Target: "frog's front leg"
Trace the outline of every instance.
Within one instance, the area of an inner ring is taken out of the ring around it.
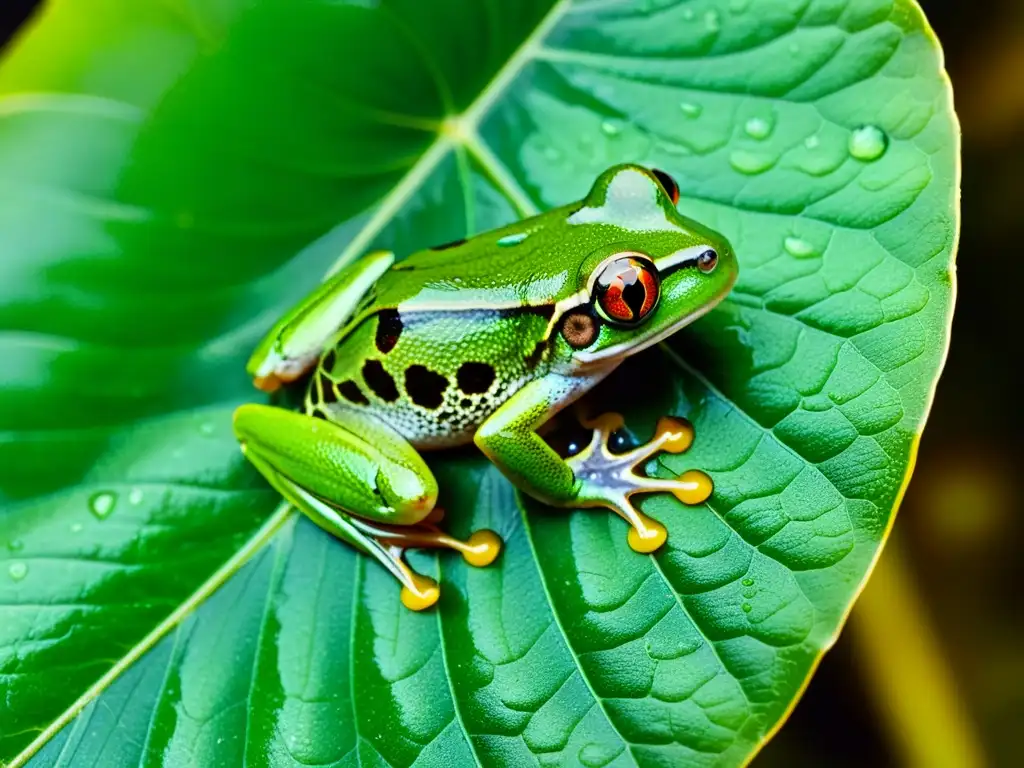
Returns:
[[[281,495],[321,527],[375,558],[402,583],[402,603],[416,611],[433,605],[440,595],[436,581],[413,571],[403,559],[405,548],[442,547],[458,550],[471,565],[486,566],[498,556],[502,540],[490,530],[476,531],[465,543],[442,532],[434,524],[439,518],[436,480],[418,453],[397,433],[374,418],[355,413],[339,417],[342,423],[318,419],[288,410],[263,405],[249,404],[238,407],[234,416],[234,428],[244,453]]]
[[[374,283],[394,263],[394,255],[390,252],[376,251],[349,265],[318,286],[280,319],[263,339],[249,360],[247,367],[256,387],[267,392],[272,392],[304,375],[315,363],[329,339],[353,314],[360,301]]]
[[[657,550],[667,539],[666,527],[635,509],[629,497],[639,493],[669,492],[688,505],[703,503],[712,491],[711,479],[695,469],[671,480],[648,477],[637,472],[637,467],[659,451],[678,453],[686,450],[692,442],[693,432],[689,424],[669,417],[660,419],[655,437],[648,443],[623,454],[612,454],[608,443],[612,433],[624,424],[619,414],[607,414],[583,425],[594,430],[592,440],[583,450],[567,459],[560,457],[536,432],[537,428],[551,417],[558,407],[580,394],[572,390],[575,385],[581,392],[593,385],[591,381],[575,382],[573,377],[548,376],[530,383],[511,398],[482,425],[475,437],[477,445],[520,489],[545,502],[560,507],[605,507],[617,513],[629,523],[628,544],[637,552],[648,553]]]

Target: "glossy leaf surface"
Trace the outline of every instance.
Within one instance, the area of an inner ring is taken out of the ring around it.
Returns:
[[[910,467],[945,351],[953,296],[958,141],[939,52],[920,12],[909,0],[747,0],[522,2],[246,0],[54,2],[0,68],[0,686],[0,759],[49,765],[418,764],[738,765],[748,760],[781,722],[839,628],[882,545]],[[693,508],[652,496],[644,508],[671,528],[668,545],[653,558],[630,552],[623,522],[599,512],[556,513],[521,497],[473,450],[431,456],[453,530],[494,527],[508,544],[496,566],[474,571],[447,555],[416,560],[443,581],[440,609],[417,615],[402,609],[395,584],[381,569],[286,510],[240,457],[229,428],[233,405],[255,398],[242,366],[261,333],[331,267],[376,246],[404,254],[581,197],[600,169],[623,160],[664,168],[680,182],[683,211],[727,233],[741,258],[741,278],[728,302],[665,345],[632,360],[595,394],[596,405],[623,411],[632,434],[646,440],[660,414],[687,416],[697,427],[693,450],[654,461],[649,471],[708,470],[717,486],[709,505]]]

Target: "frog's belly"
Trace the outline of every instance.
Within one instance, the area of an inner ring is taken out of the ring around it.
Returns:
[[[363,407],[338,402],[322,408],[332,420],[344,425],[347,412],[354,411],[370,415],[388,425],[418,449],[427,450],[454,447],[470,443],[479,426],[510,397],[530,380],[528,376],[511,382],[500,383],[485,394],[471,396],[449,386],[437,408],[426,408],[404,401],[393,403],[372,403]]]

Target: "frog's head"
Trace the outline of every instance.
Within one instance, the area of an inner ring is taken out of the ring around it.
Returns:
[[[724,236],[677,212],[679,189],[669,174],[635,165],[619,165],[601,174],[580,208],[569,217],[568,225],[588,228],[589,248],[580,268],[575,301],[565,302],[558,317],[560,358],[570,360],[573,368],[612,364],[629,355],[653,345],[709,311],[728,294],[738,275],[737,256]]]

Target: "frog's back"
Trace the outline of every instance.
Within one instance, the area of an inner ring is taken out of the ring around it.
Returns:
[[[578,252],[582,246],[567,235],[567,231],[578,238],[592,235],[584,228],[572,227],[567,218],[579,206],[566,206],[531,219],[526,219],[467,240],[443,244],[416,252],[396,264],[379,279],[357,316],[387,308],[402,308],[409,311],[464,307],[502,309],[548,304],[576,290],[577,272],[566,265],[578,266],[577,260],[563,257],[563,251]]]

